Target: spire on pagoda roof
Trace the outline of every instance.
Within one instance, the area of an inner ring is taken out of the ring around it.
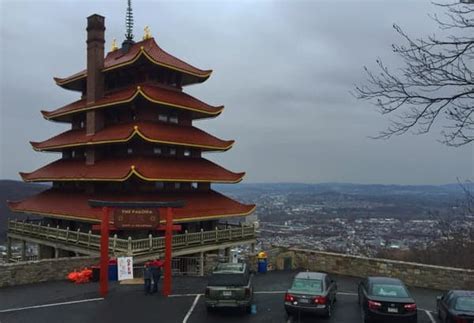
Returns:
[[[122,51],[126,53],[127,52],[128,52],[131,46],[135,43],[133,39],[134,38],[133,31],[134,21],[133,17],[133,13],[131,4],[131,0],[128,0],[128,5],[126,11],[125,22],[126,30],[125,39],[123,43],[122,44]]]

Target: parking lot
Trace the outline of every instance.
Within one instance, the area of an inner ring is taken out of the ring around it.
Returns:
[[[255,303],[257,307],[257,314],[248,314],[238,311],[219,311],[208,313],[205,308],[202,294],[206,284],[206,279],[198,277],[174,277],[173,296],[168,298],[158,295],[144,296],[141,285],[122,285],[115,283],[111,284],[109,296],[104,300],[97,294],[98,286],[95,282],[78,286],[67,282],[46,283],[0,289],[0,323],[33,322],[128,322],[151,321],[188,323],[203,322],[282,322],[314,322],[319,320],[311,316],[287,317],[283,305],[283,296],[296,272],[271,272],[255,276]],[[331,319],[319,321],[348,323],[361,322],[358,306],[356,290],[359,279],[342,276],[334,276],[338,284],[338,300]],[[433,290],[415,288],[410,289],[418,305],[418,322],[437,322],[435,318],[435,298],[441,292]]]

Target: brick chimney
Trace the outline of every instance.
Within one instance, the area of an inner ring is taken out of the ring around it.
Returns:
[[[105,17],[95,14],[87,18],[88,23],[87,26],[87,88],[86,99],[88,105],[92,105],[103,96],[104,90],[104,79],[102,71],[104,64],[105,22]],[[92,135],[103,127],[103,119],[102,114],[95,111],[89,111],[87,114],[87,120],[86,125],[87,135]]]
[[[87,105],[92,105],[104,96],[104,77],[102,71],[104,66],[105,18],[96,14],[87,17],[87,91],[86,95]],[[102,129],[104,125],[104,121],[103,112],[99,110],[94,110],[86,112],[86,135],[93,135],[98,131]],[[94,148],[88,148],[86,151],[86,165],[93,165],[98,157]]]

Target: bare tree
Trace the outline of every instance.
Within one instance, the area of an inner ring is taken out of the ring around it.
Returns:
[[[394,52],[403,59],[405,64],[402,69],[396,72],[392,71],[379,59],[377,63],[379,68],[377,74],[364,67],[368,77],[367,84],[356,87],[355,96],[360,99],[373,101],[383,115],[394,115],[388,128],[373,138],[388,138],[394,135],[401,135],[411,130],[418,134],[428,133],[436,122],[442,125],[442,142],[450,146],[460,146],[471,143],[474,138],[474,5],[465,3],[441,4],[434,4],[446,10],[445,17],[441,20],[437,15],[431,16],[438,24],[441,30],[447,30],[450,35],[440,39],[434,35],[419,39],[412,39],[397,25],[393,26],[395,30],[407,43],[403,45],[392,45]]]

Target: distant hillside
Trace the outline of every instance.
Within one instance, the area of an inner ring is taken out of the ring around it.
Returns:
[[[10,211],[6,203],[9,199],[13,201],[22,199],[35,194],[49,187],[45,185],[32,184],[9,180],[0,180],[0,245],[5,240],[6,234],[7,222],[8,218],[15,218],[22,219],[26,218],[26,215],[14,213]]]
[[[320,194],[328,192],[359,195],[426,195],[447,195],[451,194],[455,195],[464,194],[460,184],[432,185],[400,185],[364,184],[342,183],[324,183],[312,184],[290,183],[241,183],[243,184],[231,185],[221,184],[212,186],[220,191],[225,192],[237,192],[241,191],[254,192],[291,192],[296,193],[303,192],[316,194]],[[474,183],[467,183],[462,185],[464,186],[474,192]]]

